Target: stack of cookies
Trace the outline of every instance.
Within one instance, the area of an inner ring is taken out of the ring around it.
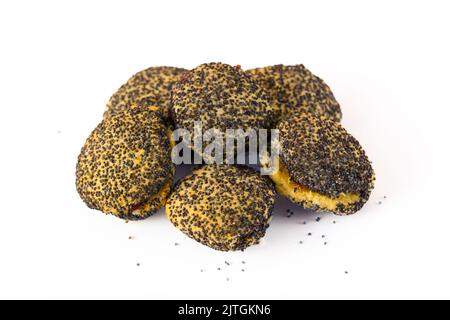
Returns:
[[[172,224],[194,240],[217,250],[242,250],[260,241],[269,226],[277,192],[304,208],[341,215],[357,213],[367,201],[374,186],[374,172],[364,151],[356,139],[341,126],[341,108],[327,84],[302,65],[288,66],[278,65],[244,71],[241,67],[218,63],[207,63],[190,70],[171,67],[152,67],[135,74],[114,93],[107,104],[102,120],[88,138],[79,155],[76,170],[76,185],[78,193],[88,207],[128,220],[146,219],[163,206]],[[262,157],[260,163],[261,168],[275,167],[268,175],[262,175],[260,171],[248,166],[213,162],[206,156],[204,143],[189,146],[192,152],[204,157],[203,163],[195,166],[191,175],[182,178],[174,184],[175,167],[171,154],[175,146],[172,131],[180,128],[195,136],[196,124],[200,124],[203,131],[212,130],[225,140],[227,129],[257,130],[264,129],[277,129],[279,150],[276,155]]]

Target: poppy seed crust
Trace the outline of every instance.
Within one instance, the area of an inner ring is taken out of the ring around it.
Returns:
[[[270,220],[275,200],[275,190],[271,181],[254,170],[243,166],[217,165],[206,165],[196,170],[189,176],[178,182],[168,200],[166,206],[166,213],[172,223],[185,234],[195,240],[214,249],[223,251],[236,250],[242,250],[256,243],[264,236]]]
[[[171,161],[170,154],[171,150],[168,134],[168,130],[161,119],[153,113],[152,108],[134,106],[119,115],[112,115],[97,126],[86,141],[79,156],[76,171],[76,185],[78,193],[87,206],[128,220],[143,219],[154,213],[159,207],[163,206],[169,193],[175,168]]]
[[[279,171],[270,177],[276,182],[278,191],[297,203],[305,207],[321,211],[326,211],[344,215],[354,213],[360,209],[368,199],[374,184],[375,176],[371,164],[362,148],[356,139],[348,133],[339,123],[329,119],[320,118],[306,113],[304,114],[297,114],[280,122],[278,126],[280,137]]]
[[[170,98],[172,86],[177,80],[186,70],[181,68],[162,66],[164,67],[151,67],[135,74],[112,95],[108,103],[104,114],[104,118],[120,113],[137,104],[144,106],[158,106],[160,114],[164,119],[168,119],[169,115],[169,110]]]
[[[273,99],[273,103],[276,114],[277,120],[291,115],[297,112],[306,112],[338,121],[340,121],[342,117],[341,109],[332,92],[328,85],[321,79],[312,73],[302,65],[293,65],[291,66],[277,65],[272,66],[247,70],[246,72],[256,78],[263,86]]]
[[[187,129],[193,137],[195,121],[201,122],[203,132],[209,129],[216,129],[222,138],[227,129],[241,129],[245,130],[252,129],[269,128],[275,114],[271,102],[271,98],[254,78],[247,74],[241,68],[219,63],[207,63],[199,66],[183,75],[173,88],[171,103],[171,112],[176,127]]]

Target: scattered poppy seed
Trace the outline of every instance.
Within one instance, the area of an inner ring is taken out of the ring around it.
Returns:
[[[242,264],[245,264],[247,262],[243,261],[242,260]]]
[[[245,272],[245,269],[241,269],[242,272]]]
[[[216,269],[219,271],[222,269],[219,267]]]
[[[135,264],[139,267],[140,265],[140,263]]]
[[[324,242],[324,245],[327,245],[327,242]]]
[[[312,234],[313,233],[308,233],[308,236],[311,236]]]
[[[174,245],[177,246],[180,244],[176,242],[175,241]]]
[[[225,261],[225,264],[229,266],[230,266],[230,263],[227,261]]]
[[[320,236],[323,238],[325,238],[325,235]]]
[[[318,222],[322,219],[319,217],[318,217],[314,220],[317,222]]]

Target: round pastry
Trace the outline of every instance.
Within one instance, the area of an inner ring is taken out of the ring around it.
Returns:
[[[297,112],[306,112],[338,121],[342,118],[340,107],[329,87],[323,80],[313,74],[302,65],[285,66],[283,65],[276,65],[267,67],[248,70],[246,72],[256,78],[263,86],[266,91],[272,96],[274,108],[276,112],[277,120]]]
[[[185,73],[178,82],[174,85],[172,94],[171,111],[176,127],[187,129],[194,137],[194,122],[201,124],[202,133],[210,129],[215,130],[215,137],[224,144],[227,129],[241,129],[245,131],[252,129],[269,128],[275,114],[272,106],[270,97],[255,79],[246,73],[238,66],[234,67],[226,64],[218,63],[203,64],[189,72]],[[204,145],[202,150],[197,150],[192,146],[193,150],[203,155]]]
[[[257,244],[264,235],[269,225],[275,200],[275,191],[271,181],[254,170],[243,166],[217,165],[206,165],[193,171],[193,174],[179,181],[175,187],[166,204],[166,212],[171,222],[186,235],[199,242],[214,249],[225,251],[234,250],[242,250],[253,244]]]
[[[163,206],[170,191],[175,168],[171,161],[171,149],[168,130],[160,117],[156,116],[150,107],[137,107],[130,108],[119,115],[112,115],[100,123],[94,130],[86,141],[79,156],[76,171],[76,185],[78,193],[87,206],[124,219],[131,220],[143,219],[151,215],[159,208]]]
[[[279,157],[274,157],[274,163],[270,163],[267,159],[263,162],[263,166],[276,168],[270,176],[275,183],[277,191],[295,203],[314,210],[330,212],[340,215],[352,214],[359,210],[368,199],[374,184],[375,176],[371,164],[362,148],[356,139],[349,134],[339,123],[329,119],[320,118],[306,113],[304,114],[297,114],[280,122],[278,127],[279,131],[280,153]]]
[[[138,104],[144,106],[158,106],[160,114],[164,119],[168,119],[171,90],[172,86],[177,80],[186,70],[181,68],[171,67],[151,67],[139,72],[134,75],[114,93],[107,104],[106,110],[104,114],[104,118],[123,112],[133,105]]]

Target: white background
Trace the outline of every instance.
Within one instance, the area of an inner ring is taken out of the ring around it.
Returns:
[[[0,298],[404,298],[450,298],[450,275],[449,142],[450,9],[447,1],[291,1],[229,1],[2,1],[0,5],[0,196],[2,201],[0,225]],[[76,158],[85,139],[100,120],[109,96],[132,74],[149,66],[168,65],[189,68],[211,61],[219,61],[248,68],[276,64],[304,64],[331,86],[343,109],[343,124],[364,146],[377,174],[376,187],[367,205],[355,216],[339,217],[302,211],[281,198],[277,205],[274,219],[262,244],[242,252],[224,253],[204,247],[189,239],[172,226],[162,211],[145,221],[129,223],[87,208],[76,193],[74,177]],[[287,218],[285,208],[293,209],[295,216]]]

